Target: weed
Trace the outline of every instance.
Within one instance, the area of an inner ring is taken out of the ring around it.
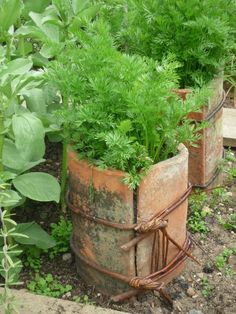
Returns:
[[[232,181],[235,177],[236,179],[236,167],[234,167],[230,168],[227,172],[228,176],[228,180]]]
[[[72,286],[70,285],[63,285],[54,279],[54,277],[50,274],[43,276],[37,273],[34,278],[27,286],[27,288],[31,291],[36,293],[37,294],[49,296],[57,298],[61,297],[63,294],[72,290]]]
[[[227,179],[231,182],[236,176],[236,167],[232,167],[232,164],[235,163],[236,163],[236,159],[234,153],[229,149],[225,152],[225,156],[222,160],[219,165],[219,169],[227,175]]]
[[[77,303],[82,303],[88,305],[93,305],[96,303],[93,301],[89,300],[89,299],[88,295],[85,295],[81,296],[75,296],[73,297],[73,301],[75,301]]]
[[[227,201],[228,200],[228,196],[225,189],[221,187],[219,187],[212,190],[209,202],[209,206],[213,208],[215,208],[217,207],[219,203],[223,203]]]
[[[225,158],[224,159],[229,162],[236,162],[236,159],[234,153],[230,150],[232,149],[227,149],[225,153]]]
[[[201,289],[202,294],[205,298],[209,298],[211,295],[214,289],[214,286],[210,284],[208,278],[204,277],[203,276],[201,283],[201,287],[202,291]]]
[[[54,246],[49,254],[50,258],[54,258],[57,255],[69,251],[70,245],[69,247],[71,233],[72,231],[72,223],[61,216],[59,221],[56,225],[56,223],[52,223],[51,226],[51,230],[52,228],[51,234],[54,239],[56,243],[56,246]]]
[[[25,266],[31,268],[33,271],[38,272],[40,271],[42,265],[41,262],[41,257],[42,251],[40,248],[33,246],[29,246],[24,248],[25,261],[24,264]]]
[[[235,273],[234,272],[231,267],[227,265],[228,261],[230,256],[235,255],[236,255],[236,247],[234,248],[228,248],[224,249],[222,253],[220,253],[217,257],[216,255],[215,261],[215,265],[218,270],[222,271],[227,275],[231,276]]]
[[[187,221],[189,229],[193,233],[199,232],[200,233],[207,233],[209,230],[204,219],[208,214],[207,212],[202,210],[204,205],[207,201],[207,197],[206,193],[202,192],[194,194],[189,198],[190,214]]]
[[[236,232],[236,214],[230,214],[225,220],[220,217],[219,220],[220,225],[224,227],[223,228],[227,230],[234,231]]]

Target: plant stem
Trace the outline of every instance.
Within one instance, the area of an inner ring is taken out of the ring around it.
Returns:
[[[61,209],[64,214],[66,211],[66,206],[65,199],[67,180],[67,148],[68,144],[66,139],[64,139],[63,142],[62,160],[61,177],[61,199],[60,197]]]
[[[22,57],[25,57],[25,47],[24,38],[25,37],[21,36],[19,38],[19,46],[20,52]]]
[[[65,122],[63,125],[63,143],[62,158],[61,177],[61,195],[60,200],[62,214],[66,212],[66,206],[65,199],[67,180],[67,152],[68,142],[67,138]],[[68,98],[66,97],[64,97],[63,101],[64,107],[68,108]]]
[[[6,49],[6,56],[8,61],[12,60],[11,59],[11,50],[12,38],[9,36],[7,36],[6,44],[7,42]]]
[[[10,304],[10,298],[11,296],[9,288],[9,271],[10,267],[9,262],[7,257],[8,255],[8,240],[7,233],[8,235],[8,230],[3,217],[3,213],[1,207],[0,210],[0,218],[2,226],[3,247],[3,260],[2,264],[4,272],[4,288],[3,301],[5,309],[5,313],[7,313],[9,312]]]
[[[0,172],[3,172],[4,171],[3,160],[3,153],[4,137],[4,133],[3,135],[4,127],[4,119],[3,112],[0,111]]]

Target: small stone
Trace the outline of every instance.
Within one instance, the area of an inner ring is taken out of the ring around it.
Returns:
[[[212,209],[207,206],[204,206],[202,209],[202,211],[208,214],[210,214],[212,211]]]
[[[191,287],[190,286],[187,290],[187,295],[191,297],[192,297],[196,295],[196,291]]]
[[[197,274],[199,278],[203,279],[204,277],[204,273],[199,273]]]
[[[187,278],[189,279],[187,279],[189,283],[192,283],[193,281],[194,280],[190,277]]]
[[[66,253],[62,255],[62,256],[63,261],[67,261],[66,262],[71,260],[72,258],[72,257],[71,253]]]
[[[228,208],[228,212],[229,211],[231,212],[235,210],[232,208]]]
[[[193,309],[189,311],[188,314],[202,314],[204,313],[200,310]]]
[[[227,192],[226,194],[227,196],[232,197],[233,193],[231,192]]]
[[[174,301],[173,304],[173,309],[179,311],[177,312],[182,312],[182,310],[181,305],[179,301]]]
[[[192,299],[196,299],[198,296],[198,294],[194,294],[196,295],[192,296]]]
[[[62,297],[63,299],[67,299],[71,298],[71,292],[70,291],[66,292],[65,295],[64,293]]]

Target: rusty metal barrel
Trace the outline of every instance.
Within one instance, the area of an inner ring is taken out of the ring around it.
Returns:
[[[185,146],[180,144],[178,155],[152,166],[147,174],[142,180],[136,191],[131,190],[122,181],[125,176],[124,172],[110,169],[106,170],[90,165],[85,161],[79,159],[79,155],[70,147],[68,154],[69,160],[69,188],[67,202],[72,211],[73,229],[71,240],[71,247],[75,254],[78,274],[87,284],[95,286],[96,290],[110,296],[119,295],[113,299],[120,300],[146,290],[156,290],[161,291],[166,284],[180,273],[184,267],[187,257],[191,257],[191,240],[186,231],[187,209],[187,200],[191,189],[188,185],[188,152]]]
[[[211,83],[210,86],[213,92],[209,100],[208,104],[202,106],[200,112],[193,112],[189,114],[189,118],[190,118],[197,122],[207,122],[207,127],[200,132],[201,137],[194,147],[186,145],[189,151],[189,180],[194,187],[207,188],[215,186],[220,183],[219,166],[223,156],[223,107],[225,96],[223,89],[223,79],[222,75],[218,75]],[[186,89],[176,91],[185,101],[186,94],[191,91],[187,89]]]

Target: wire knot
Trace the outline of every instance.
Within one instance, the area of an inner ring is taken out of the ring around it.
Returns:
[[[159,290],[163,288],[164,284],[163,282],[158,282],[154,281],[151,279],[139,277],[135,277],[130,280],[129,285],[137,289],[157,290]]]
[[[142,222],[135,227],[135,230],[140,233],[145,233],[158,230],[159,229],[165,228],[167,225],[167,221],[164,221],[159,218],[154,218],[146,222]]]

